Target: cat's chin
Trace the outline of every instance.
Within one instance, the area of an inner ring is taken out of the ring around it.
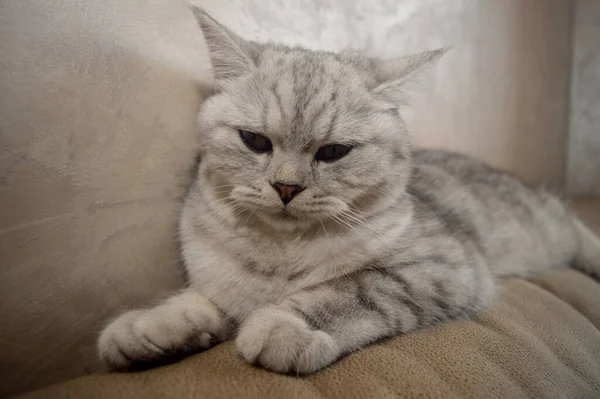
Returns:
[[[313,227],[317,221],[305,215],[300,215],[293,213],[283,208],[281,211],[274,213],[265,213],[256,215],[261,221],[275,230],[285,232],[290,232],[307,230]]]

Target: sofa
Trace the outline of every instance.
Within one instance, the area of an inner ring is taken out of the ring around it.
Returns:
[[[549,273],[532,282],[516,279],[507,280],[503,287],[500,298],[490,310],[473,321],[461,322],[380,342],[339,362],[325,371],[303,378],[278,375],[248,366],[237,356],[233,343],[227,343],[172,365],[144,372],[129,374],[99,374],[80,378],[20,396],[24,399],[65,398],[114,399],[143,398],[320,398],[596,398],[600,397],[600,284],[575,271],[562,270]]]
[[[177,245],[177,217],[196,153],[195,118],[198,107],[211,90],[211,71],[202,37],[184,0],[0,0],[0,309],[0,395],[36,398],[155,398],[400,397],[480,398],[485,397],[600,398],[600,283],[571,269],[557,270],[531,280],[507,279],[494,306],[474,320],[459,322],[381,342],[342,360],[327,370],[308,377],[276,375],[244,364],[229,342],[169,366],[132,374],[107,373],[96,357],[95,344],[99,330],[120,311],[153,303],[185,284]],[[452,44],[454,48],[431,73],[431,83],[415,94],[414,108],[407,116],[417,144],[439,146],[472,153],[529,181],[560,189],[564,180],[569,74],[571,0],[525,0],[449,2],[442,0],[405,0],[350,2],[345,0],[289,2],[277,0],[191,0],[251,40],[277,39],[314,48],[339,49],[352,46],[377,55],[394,55]],[[572,203],[583,219],[600,230],[600,200],[580,197]]]

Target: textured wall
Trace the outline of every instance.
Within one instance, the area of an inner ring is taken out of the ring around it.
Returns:
[[[593,194],[600,195],[600,0],[576,0],[574,24],[574,38],[571,97],[571,111],[568,164],[568,189],[571,194]]]
[[[261,39],[270,39],[325,49],[359,48],[378,56],[387,57],[449,45],[454,47],[433,71],[431,84],[422,86],[424,94],[415,103],[412,130],[417,142],[424,145],[457,149],[475,154],[495,165],[511,170],[529,181],[557,186],[562,186],[566,160],[566,134],[568,127],[568,95],[571,48],[570,35],[572,11],[572,0],[400,0],[372,1],[266,0],[212,1],[195,0],[195,4],[202,4],[219,19],[244,36]]]

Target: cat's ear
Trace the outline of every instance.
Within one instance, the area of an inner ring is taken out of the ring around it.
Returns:
[[[197,7],[191,6],[194,15],[202,31],[207,45],[215,79],[217,85],[221,85],[227,82],[247,74],[251,73],[255,65],[253,59],[253,52],[257,49],[255,44],[244,40],[219,23],[202,9]]]
[[[391,102],[401,103],[406,101],[406,87],[409,82],[413,81],[427,69],[443,56],[449,50],[446,48],[424,52],[384,61],[377,61],[375,64],[375,75],[380,84],[372,91],[383,96]]]

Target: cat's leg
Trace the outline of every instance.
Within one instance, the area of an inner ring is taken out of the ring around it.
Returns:
[[[98,343],[98,352],[101,359],[112,369],[128,369],[148,366],[169,361],[178,356],[191,352],[205,349],[226,338],[226,324],[219,310],[203,296],[193,291],[185,291],[152,308],[129,311],[113,321],[102,331]]]
[[[355,351],[379,339],[424,328],[448,320],[470,316],[486,303],[493,291],[494,281],[491,275],[483,270],[449,270],[444,265],[420,264],[413,267],[367,270],[345,279],[319,285],[295,294],[279,304],[257,310],[243,323],[236,341],[237,349],[249,363],[258,364],[275,372],[305,374],[324,368],[345,354]]]

